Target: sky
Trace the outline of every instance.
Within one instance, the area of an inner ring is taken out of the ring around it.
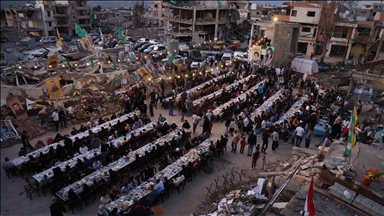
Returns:
[[[122,7],[131,5],[136,3],[137,1],[133,0],[129,1],[130,0],[122,1],[124,0],[118,1],[90,1],[88,0],[88,5],[92,7],[99,5],[103,7]],[[1,0],[1,8],[5,8],[11,6],[9,5],[16,6],[23,6],[27,2],[26,0],[22,1],[17,1],[19,0],[13,1],[5,1]],[[281,5],[281,4],[286,1],[262,1],[252,0],[252,2],[262,4],[267,3],[271,5],[277,5],[277,6]],[[377,2],[377,0],[370,0],[368,1],[359,1],[362,2]],[[145,2],[149,3],[152,1],[146,0],[145,1]],[[33,0],[29,2],[37,2]],[[140,2],[142,1],[140,0],[138,1]]]

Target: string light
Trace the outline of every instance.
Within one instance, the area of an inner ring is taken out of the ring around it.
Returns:
[[[65,66],[63,63],[62,67],[64,68]]]
[[[98,65],[100,65],[100,62],[98,62]]]
[[[37,66],[35,64],[34,68],[37,69]]]
[[[77,67],[77,64],[74,65]]]
[[[19,70],[20,69],[23,67],[19,66]]]
[[[172,79],[172,77],[169,77],[169,79]]]
[[[188,75],[185,75],[185,77],[188,77]]]
[[[49,64],[49,68],[52,68],[51,64],[50,66]]]

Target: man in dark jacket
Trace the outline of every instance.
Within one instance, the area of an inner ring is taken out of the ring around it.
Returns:
[[[262,151],[265,155],[266,153],[266,151],[268,147],[268,139],[270,135],[269,134],[269,128],[265,128],[265,130],[262,135],[263,144],[262,145],[262,149],[261,153]]]
[[[50,207],[50,210],[51,216],[63,216],[63,212],[66,212],[65,208],[62,203],[58,202],[57,198],[54,195],[52,198],[52,202],[53,202]]]
[[[248,154],[246,155],[251,156],[252,156],[253,150],[253,148],[257,141],[257,137],[252,130],[251,133],[248,138]]]

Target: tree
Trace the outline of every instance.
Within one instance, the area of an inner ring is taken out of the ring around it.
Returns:
[[[96,5],[98,6],[92,8],[93,11],[101,11],[102,7],[100,5]]]
[[[141,26],[141,19],[144,12],[144,5],[140,4],[136,3],[138,4],[135,4],[133,11],[134,20],[133,23],[134,27],[137,28]]]
[[[322,39],[321,45],[322,45],[323,50],[320,58],[320,62],[323,62],[327,51],[327,45],[329,44],[330,40],[333,35],[335,29],[335,25],[339,18],[339,14],[344,12],[347,10],[351,11],[355,7],[359,4],[359,1],[353,0],[335,0],[323,4],[322,11],[319,22],[319,35]]]

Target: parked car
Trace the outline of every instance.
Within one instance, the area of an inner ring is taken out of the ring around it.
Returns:
[[[296,53],[295,58],[304,58],[304,55],[301,53]]]
[[[181,61],[182,60],[187,59],[187,58],[180,55],[175,55],[174,59],[177,61]],[[160,61],[164,62],[167,62],[169,58],[165,58]]]
[[[178,45],[180,46],[178,46],[180,51],[187,51],[188,49],[188,43],[184,42],[183,42]]]
[[[195,58],[192,62],[190,66],[192,68],[198,68],[200,64],[200,67],[205,66],[205,61],[204,61],[200,58]]]
[[[46,37],[43,37],[40,41],[40,43],[56,43],[57,41],[57,37],[55,36],[50,36]]]
[[[144,52],[144,50],[148,48],[148,47],[152,45],[153,44],[147,43],[143,45],[137,50],[140,52]]]
[[[148,54],[153,51],[153,49],[155,45],[151,44],[153,45],[151,45],[144,50],[143,52],[146,54]]]
[[[211,59],[215,60],[216,56],[216,54],[212,53],[206,53],[207,60],[208,58],[210,60]]]
[[[202,50],[209,50],[210,48],[208,44],[202,43],[204,44],[199,44],[194,46],[195,49]]]
[[[247,52],[248,51],[248,47],[237,47],[239,48],[235,51],[243,52]]]
[[[136,43],[133,48],[134,50],[138,50],[139,48],[145,44],[147,43],[145,42],[138,42],[140,43]]]
[[[220,41],[216,42],[217,43],[213,46],[213,50],[222,50],[223,49],[225,45],[225,41]]]
[[[235,45],[231,44],[233,45],[229,45],[225,48],[232,50],[232,51],[236,51],[238,47],[239,46]]]
[[[315,61],[316,61],[318,65],[319,71],[325,71],[329,70],[330,67],[325,63],[323,61],[321,64],[320,59],[314,58],[311,59]]]

